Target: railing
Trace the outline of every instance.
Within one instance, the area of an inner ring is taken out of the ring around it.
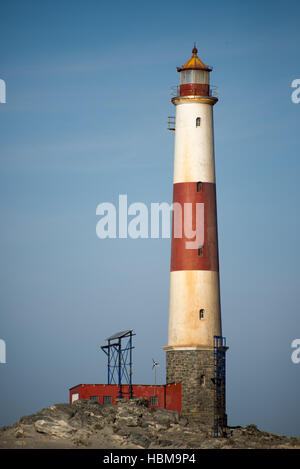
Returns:
[[[168,116],[168,129],[174,131],[175,131],[175,116]]]
[[[210,86],[209,90],[210,92],[209,96],[218,98],[219,96],[219,90],[217,86]]]
[[[172,86],[170,90],[170,99],[176,98],[180,96],[180,85],[174,85],[176,86]],[[209,97],[213,97],[218,98],[219,96],[219,92],[218,87],[214,86],[209,86]]]
[[[178,97],[180,94],[180,85],[175,85],[170,88],[170,99]]]

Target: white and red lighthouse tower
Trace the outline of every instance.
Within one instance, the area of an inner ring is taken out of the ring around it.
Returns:
[[[168,345],[164,348],[167,354],[167,383],[182,382],[182,412],[209,424],[217,421],[226,423],[225,402],[225,354],[226,348],[222,336],[221,321],[218,249],[215,166],[214,152],[213,107],[218,100],[210,85],[210,74],[212,70],[198,58],[195,46],[191,59],[178,69],[180,80],[179,92],[171,99],[176,108],[175,132],[173,203],[180,203],[183,208],[186,203],[192,204],[192,215],[195,217],[197,203],[204,207],[203,231],[204,235],[204,243],[191,249],[187,249],[187,237],[174,237],[174,217],[171,256],[170,294]],[[183,209],[182,226],[184,226],[186,214]]]

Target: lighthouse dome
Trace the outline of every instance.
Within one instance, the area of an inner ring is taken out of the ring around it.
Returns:
[[[211,67],[207,66],[197,55],[198,51],[195,45],[192,51],[193,55],[182,67],[177,67],[180,77],[180,96],[192,95],[196,95],[209,96],[210,88],[209,89]]]
[[[180,72],[184,70],[202,70],[209,71],[209,73],[212,69],[211,67],[207,66],[204,62],[199,59],[198,54],[197,56],[198,51],[195,45],[192,51],[193,54],[191,58],[181,67],[177,67],[178,72]]]

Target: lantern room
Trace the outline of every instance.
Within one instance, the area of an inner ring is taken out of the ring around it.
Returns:
[[[210,96],[210,72],[213,70],[201,61],[197,55],[198,50],[195,45],[192,51],[193,55],[186,64],[181,67],[177,67],[180,77],[180,96],[196,95],[197,96]]]

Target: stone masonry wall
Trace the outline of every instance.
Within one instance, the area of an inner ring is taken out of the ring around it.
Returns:
[[[167,376],[166,380],[167,384],[178,382],[182,382],[182,414],[195,419],[205,424],[213,425],[214,421],[215,397],[215,371],[213,350],[168,350],[166,360]],[[225,400],[223,412],[225,416]]]

